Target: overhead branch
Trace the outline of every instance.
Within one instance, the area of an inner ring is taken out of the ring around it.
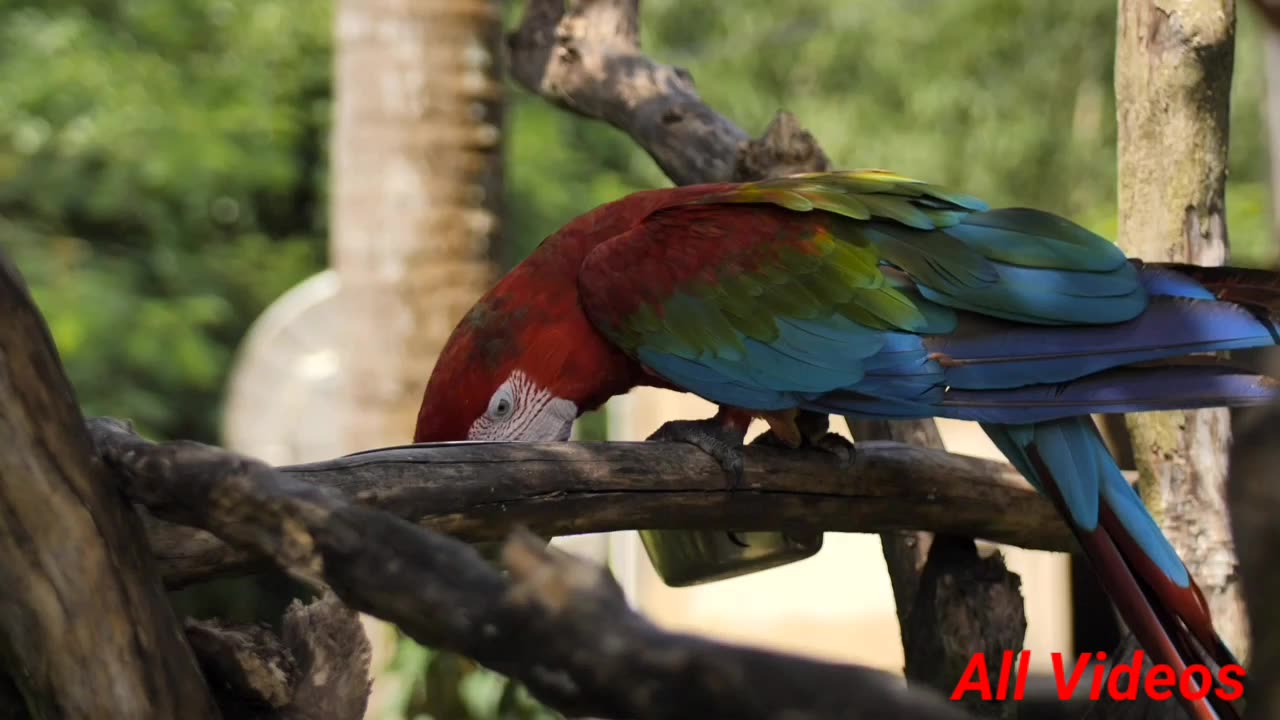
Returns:
[[[638,0],[614,0],[574,1],[567,10],[564,0],[529,0],[519,29],[508,37],[511,74],[518,82],[557,105],[584,116],[604,120],[637,140],[668,176],[679,185],[731,179],[738,146],[748,139],[745,132],[710,109],[699,97],[690,75],[682,69],[654,62],[639,51],[637,14]]]
[[[606,443],[450,443],[387,448],[315,463],[278,468],[281,474],[362,504],[467,541],[498,541],[519,525],[548,536],[641,528],[761,530],[788,529],[857,532],[918,529],[977,537],[1035,549],[1072,551],[1075,541],[1050,504],[1004,463],[889,442],[859,443],[854,460],[845,467],[827,453],[747,447],[743,483],[730,489],[718,464],[696,449],[683,444],[610,442]],[[166,582],[173,588],[215,576],[248,572],[263,563],[203,532],[153,520],[148,532]],[[109,455],[138,440],[120,421],[96,418],[88,423],[99,448]],[[188,451],[174,453],[166,470],[173,483],[202,470],[203,446],[187,445]]]
[[[218,718],[216,706],[165,596],[138,517],[111,484],[107,470],[99,462],[45,324],[19,276],[0,251],[0,447],[0,651],[0,673],[10,677],[0,681],[0,707],[20,716],[13,706],[16,687],[31,718],[152,720]]]
[[[890,674],[862,667],[816,661],[661,631],[632,610],[608,571],[551,547],[526,531],[517,530],[504,547],[505,577],[466,543],[420,528],[391,514],[354,504],[336,490],[217,448],[189,442],[151,444],[114,420],[94,422],[100,449],[124,492],[162,518],[203,528],[238,547],[269,558],[276,566],[311,584],[328,586],[350,607],[395,623],[418,642],[463,654],[525,683],[541,700],[569,714],[637,718],[729,717],[740,718],[963,718],[963,712],[936,695],[910,691]],[[344,472],[358,476],[361,456],[355,457]]]

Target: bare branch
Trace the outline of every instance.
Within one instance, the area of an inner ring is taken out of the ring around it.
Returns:
[[[217,709],[165,596],[137,516],[113,488],[97,458],[45,324],[17,272],[0,251],[0,444],[0,667],[11,675],[32,717],[155,720],[217,718]]]
[[[367,452],[322,462],[280,468],[280,474],[461,539],[476,541],[502,540],[515,526],[528,526],[544,536],[643,528],[667,529],[808,530],[867,532],[917,528],[976,537],[1036,549],[1072,551],[1075,542],[1053,508],[1007,464],[889,442],[860,443],[854,461],[844,468],[827,453],[747,447],[743,485],[729,489],[722,470],[702,452],[683,444],[613,442],[607,443],[455,443],[409,446]],[[151,520],[148,533],[167,582],[175,587],[216,576],[253,570],[253,560],[206,533]],[[205,445],[176,445],[169,473],[175,480],[191,473],[248,472],[243,467],[223,468],[207,458]],[[93,419],[89,426],[100,449],[110,457],[137,440],[119,420]]]
[[[339,492],[220,449],[188,442],[155,445],[135,436],[118,422],[99,420],[94,422],[100,449],[128,495],[169,520],[197,525],[240,547],[270,557],[277,566],[306,581],[327,584],[349,606],[392,622],[420,643],[462,653],[524,682],[544,701],[566,712],[607,717],[663,718],[704,717],[767,718],[961,718],[964,713],[934,695],[908,691],[896,678],[884,672],[722,644],[691,636],[663,632],[629,609],[624,596],[606,571],[549,547],[527,532],[516,532],[503,551],[510,578],[491,568],[468,544],[421,529],[392,515],[349,503]],[[348,459],[350,474],[368,455]]]
[[[733,179],[739,148],[749,139],[745,132],[709,108],[700,98],[688,73],[680,68],[659,64],[640,53],[637,28],[638,0],[576,0],[566,12],[563,0],[529,0],[521,26],[508,37],[511,73],[519,83],[557,105],[584,116],[604,120],[634,138],[678,185]]]

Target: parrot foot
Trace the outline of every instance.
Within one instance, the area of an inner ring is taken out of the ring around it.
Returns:
[[[836,432],[828,432],[812,443],[812,447],[819,450],[836,456],[842,467],[847,467],[853,464],[856,452],[855,444]]]
[[[702,420],[679,420],[666,422],[646,440],[653,441],[681,442],[693,445],[712,457],[730,477],[730,488],[735,489],[742,486],[744,481],[743,452],[743,442],[746,431],[713,418]]]
[[[852,464],[855,456],[855,445],[843,436],[833,432],[826,432],[816,437],[805,436],[799,446],[789,444],[771,431],[767,431],[752,441],[751,445],[792,449],[812,449],[827,453],[836,457],[841,467],[846,468]]]

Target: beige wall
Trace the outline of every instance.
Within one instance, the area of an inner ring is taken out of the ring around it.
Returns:
[[[901,671],[902,653],[891,588],[876,535],[827,533],[823,549],[816,557],[768,571],[692,588],[667,588],[653,571],[634,531],[572,541],[581,551],[600,557],[607,550],[613,570],[635,604],[661,625],[749,643]],[[1028,619],[1027,647],[1033,651],[1033,669],[1048,671],[1049,651],[1071,651],[1067,556],[1000,546],[1012,570],[1022,576]],[[611,440],[642,440],[668,419],[710,417],[715,407],[694,396],[643,388],[611,402],[608,408]],[[944,421],[939,425],[948,450],[998,459],[1000,455],[976,424]]]

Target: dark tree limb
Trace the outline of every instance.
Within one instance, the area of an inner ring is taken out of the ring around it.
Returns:
[[[743,485],[730,490],[720,467],[702,452],[685,444],[611,442],[607,443],[467,443],[409,446],[366,452],[322,462],[279,468],[281,474],[470,542],[501,540],[516,526],[527,526],[546,536],[652,527],[657,529],[820,530],[867,532],[920,528],[1045,550],[1074,551],[1074,541],[1054,509],[1007,464],[888,442],[862,442],[852,463],[844,468],[828,453],[747,447]],[[167,582],[174,587],[217,576],[254,570],[252,556],[230,547],[208,533],[149,519],[149,535]],[[94,439],[105,453],[136,438],[117,420],[94,419],[89,422]]]
[[[185,631],[225,717],[240,720],[362,720],[370,690],[371,647],[356,613],[343,605],[332,594],[305,606],[296,599],[285,612],[279,637],[267,625],[228,626],[216,621],[187,620]]]
[[[525,87],[553,103],[590,118],[603,120],[628,133],[677,184],[756,179],[831,168],[817,140],[789,114],[781,111],[759,139],[749,141],[742,130],[700,100],[687,71],[656,63],[641,53],[638,41],[638,0],[573,0],[567,9],[563,0],[529,0],[521,26],[509,39],[512,73]],[[949,569],[937,568],[931,577],[991,581],[974,587],[968,596],[1012,593],[986,606],[965,603],[966,592],[934,597],[934,603],[948,601],[966,605],[939,611],[932,621],[913,628],[908,616],[932,538],[928,533],[894,533],[881,535],[904,636],[907,677],[940,689],[954,687],[960,676],[927,674],[923,669],[964,668],[968,655],[939,664],[931,653],[1000,644],[1006,648],[1020,648],[1026,631],[1017,577],[1008,573],[1000,556],[980,560],[971,541],[964,536],[944,539],[956,551],[937,554],[938,561],[952,563]],[[943,448],[933,420],[904,423],[863,423],[853,434],[859,440],[902,440],[908,435],[924,447]],[[914,642],[905,637],[909,627],[919,635],[936,633],[968,635],[946,644]],[[937,620],[976,614],[982,616],[962,627],[936,625]],[[1013,706],[981,708],[987,716],[1012,716]],[[928,648],[928,655],[912,654],[915,647]]]
[[[1027,625],[1019,575],[1009,572],[999,552],[982,558],[970,534],[915,530],[881,533],[882,548],[892,584],[903,641],[905,666],[904,673],[908,680],[944,692],[956,687],[975,653],[984,652],[989,677],[999,677],[1003,651],[1023,648]],[[850,422],[854,438],[889,439],[942,451],[943,441],[934,421]],[[1015,718],[1019,709],[1009,702],[985,702],[978,698],[965,698],[966,707],[980,717]]]
[[[334,488],[324,488],[245,457],[194,442],[154,444],[137,437],[116,421],[96,420],[100,450],[127,494],[162,518],[204,528],[234,545],[269,557],[279,567],[307,582],[330,587],[348,606],[392,622],[422,644],[465,654],[526,684],[543,701],[567,713],[618,718],[961,718],[962,711],[936,695],[907,690],[889,673],[718,643],[687,635],[663,632],[629,609],[624,596],[607,571],[555,549],[527,532],[517,530],[502,552],[509,577],[488,565],[470,545],[423,529],[390,514],[350,503]]]
[[[108,471],[98,460],[46,326],[18,274],[0,252],[0,444],[0,623],[0,663],[20,692],[31,717],[139,720],[210,719],[220,716],[165,595],[139,519],[113,485]]]

